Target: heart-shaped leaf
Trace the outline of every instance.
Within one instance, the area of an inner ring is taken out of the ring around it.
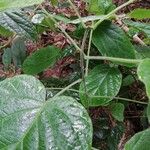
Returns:
[[[102,55],[112,57],[126,58],[135,59],[135,51],[133,46],[126,35],[125,34],[120,28],[108,21],[104,21],[99,25],[93,33],[93,37],[92,40],[94,45],[95,45]]]
[[[149,150],[150,146],[149,148],[150,142],[150,129],[146,129],[148,130],[145,130],[136,134],[127,142],[125,146],[125,150]]]
[[[23,69],[24,73],[33,75],[41,72],[48,67],[53,65],[56,61],[57,59],[60,55],[60,50],[57,48],[53,46],[47,46],[49,47],[42,48],[39,50],[33,53],[31,54],[33,55],[28,56],[26,60],[24,61],[23,65]]]
[[[150,68],[149,70],[150,66],[150,59],[144,59],[139,65],[137,71],[138,76],[140,80],[144,83],[146,87],[146,91],[149,98],[150,98]]]
[[[86,94],[84,93],[85,91],[84,82],[81,83],[80,88],[80,97],[82,102],[86,107],[86,105],[91,106],[95,106],[104,105],[113,99],[113,97],[117,95],[121,86],[122,80],[122,76],[118,68],[109,67],[108,65],[99,65],[101,66],[97,66],[89,73],[90,74],[86,77],[85,82],[87,95]],[[87,100],[87,96],[88,95],[89,98]]]
[[[33,77],[25,75],[23,75],[4,80],[0,84],[0,149],[11,150],[19,149],[26,150],[40,149],[43,150],[50,149],[57,150],[55,149],[63,150],[78,149],[83,150],[87,150],[91,149],[92,137],[92,128],[91,121],[85,108],[75,100],[73,98],[64,96],[58,97],[53,98],[46,101],[45,99],[46,95],[46,91],[45,88],[40,81]]]

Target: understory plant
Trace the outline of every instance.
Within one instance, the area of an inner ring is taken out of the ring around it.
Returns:
[[[150,34],[150,26],[147,21],[150,17],[150,9],[137,8],[128,13],[124,14],[119,12],[137,0],[130,0],[117,7],[111,0],[86,0],[80,2],[84,7],[78,8],[77,1],[74,2],[70,0],[62,1],[53,0],[44,2],[44,0],[0,0],[0,35],[6,39],[6,43],[0,44],[1,54],[1,58],[5,71],[12,70],[15,72],[15,76],[10,78],[2,78],[0,84],[0,150],[43,150],[47,149],[56,150],[89,150],[93,149],[114,150],[119,149],[119,145],[123,144],[124,150],[150,150],[150,131],[149,127],[150,119],[150,50],[149,46]],[[125,110],[128,110],[130,103],[135,104],[138,109],[146,116],[143,122],[143,128],[131,137],[131,135],[125,140],[123,138],[125,134],[125,126],[124,119],[126,121]],[[49,45],[50,35],[46,39],[45,46],[42,42],[43,38],[50,34],[56,36],[59,32],[59,36],[56,44],[54,39]],[[26,47],[29,40],[36,44],[39,40],[41,45],[33,51]],[[73,15],[57,14],[54,10],[54,8],[72,11]],[[134,96],[128,89],[133,84],[139,85],[142,90],[139,92],[135,90]],[[139,96],[137,100],[132,99],[137,93]],[[143,94],[145,98],[139,98]],[[121,139],[125,141],[122,144]],[[65,44],[62,46],[63,40]]]

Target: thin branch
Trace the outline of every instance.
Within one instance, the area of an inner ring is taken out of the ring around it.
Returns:
[[[89,104],[88,103],[88,96],[87,91],[85,78],[84,69],[85,69],[84,66],[84,55],[83,54],[86,42],[86,41],[88,34],[88,30],[85,30],[83,38],[81,47],[82,53],[80,53],[80,64],[82,76],[83,84],[85,93],[86,101],[86,105],[88,109]]]
[[[70,36],[58,23],[54,18],[53,15],[52,15],[48,12],[45,10],[45,7],[44,9],[42,5],[42,9],[46,15],[52,19],[52,20],[56,25],[62,32],[70,41],[79,52],[83,52],[82,51],[78,45],[76,43]],[[85,55],[84,53],[83,55]]]
[[[134,64],[138,64],[143,60],[137,59],[130,59],[120,58],[112,57],[98,56],[85,56],[85,59],[99,60],[106,60],[115,62],[128,63]]]
[[[70,88],[75,85],[81,82],[82,80],[83,79],[79,79],[77,80],[66,87],[64,88],[53,97],[55,97],[59,96],[69,89]]]
[[[116,100],[128,101],[129,102],[141,104],[145,105],[149,105],[148,104],[147,102],[142,102],[137,100],[127,99],[129,98],[118,97],[104,96],[88,96],[91,98],[110,98]],[[80,91],[75,89],[67,89],[67,91],[70,91],[84,94],[85,92]],[[52,89],[53,90],[60,90],[65,88],[45,88],[50,90]]]
[[[87,54],[87,57],[89,57],[90,53],[91,45],[92,41],[93,29],[91,29],[90,33],[89,42]],[[88,59],[87,58],[86,63],[85,76],[89,75],[88,74],[89,63],[90,59]]]
[[[111,12],[106,15],[101,19],[94,24],[93,29],[95,30],[101,22],[107,19],[108,19],[113,16],[116,12],[125,7],[128,5],[129,5],[137,0],[130,0],[125,3],[121,5],[115,9],[111,11]]]
[[[68,1],[74,10],[78,17],[81,22],[82,26],[85,28],[87,28],[85,23],[83,22],[82,18],[79,13],[77,9],[76,10],[76,6],[71,2],[73,1],[69,0]]]

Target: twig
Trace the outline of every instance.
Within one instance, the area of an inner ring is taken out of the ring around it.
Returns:
[[[88,102],[88,96],[87,91],[85,78],[84,69],[85,69],[84,66],[84,57],[83,53],[80,53],[80,64],[82,76],[83,84],[85,93],[86,101],[86,105],[87,109],[89,105]],[[84,53],[84,49],[86,41],[88,34],[88,30],[85,30],[85,31],[82,42],[81,49]]]
[[[118,11],[124,7],[136,1],[137,0],[130,0],[125,3],[121,5],[115,9],[111,11],[111,12],[106,15],[101,19],[94,24],[93,28],[94,30],[98,27],[101,22],[105,20],[110,18],[111,17]]]
[[[93,32],[93,29],[91,29],[90,33],[89,42],[87,54],[87,57],[89,57],[90,53],[91,45]],[[85,76],[89,75],[88,74],[89,63],[90,59],[88,59],[87,58],[86,63]]]
[[[143,102],[136,100],[129,99],[127,98],[119,97],[105,96],[93,96],[87,95],[91,98],[111,98],[115,100],[119,100],[126,101],[130,102],[135,103],[146,105],[148,105],[148,103],[147,102]],[[80,91],[75,89],[68,89],[65,91],[70,91],[84,94],[85,92]],[[57,90],[61,90],[65,88],[45,88],[51,90],[52,89]]]
[[[68,1],[74,10],[78,17],[81,22],[81,23],[84,28],[87,28],[85,24],[82,19],[82,18],[79,13],[77,9],[76,10],[76,6],[71,2],[73,1],[69,0]]]
[[[127,25],[126,27],[125,23],[124,25],[122,21],[119,17],[116,17],[117,23],[121,26],[119,27],[123,27],[122,28],[125,32],[129,32],[129,29]],[[146,44],[139,38],[137,34],[136,33],[133,37],[133,39],[136,43],[137,42],[142,45],[146,46]]]
[[[45,10],[45,7],[44,9],[42,5],[41,7],[42,9],[47,16],[49,16],[56,25],[62,32],[70,41],[79,52],[83,52],[82,51],[78,45],[76,43],[70,36],[58,23],[54,18],[53,15],[52,15],[48,12]],[[83,55],[85,55],[84,52]]]

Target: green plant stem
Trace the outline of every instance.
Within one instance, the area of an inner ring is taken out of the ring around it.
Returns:
[[[76,10],[76,6],[71,2],[73,1],[69,0],[68,1],[74,10],[78,17],[81,22],[81,23],[84,28],[87,28],[85,24],[82,19],[82,18],[79,13],[77,9]]]
[[[115,100],[120,100],[129,102],[141,104],[145,105],[149,105],[148,104],[147,102],[143,102],[136,100],[134,100],[126,98],[118,97],[104,96],[88,96],[91,98],[111,98]],[[66,91],[70,91],[78,93],[83,93],[83,94],[86,92],[79,92],[81,91],[74,89],[69,89],[71,88],[67,89]],[[47,88],[45,89],[54,90],[61,90],[65,88]]]
[[[88,96],[91,98],[109,98],[117,100],[127,101],[130,102],[137,103],[145,105],[148,105],[148,103],[146,102],[139,101],[126,98],[118,97],[104,96]]]
[[[85,70],[84,65],[84,57],[83,53],[80,53],[80,64],[82,76],[82,79],[84,88],[85,96],[87,100],[87,106],[86,104],[88,110],[89,103],[88,105],[88,97],[86,85],[85,77],[84,68]],[[86,42],[86,41],[88,34],[88,30],[85,30],[82,42],[81,49],[84,53],[84,49]]]
[[[111,11],[111,12],[106,15],[101,19],[94,24],[93,29],[95,30],[101,22],[107,19],[108,19],[113,16],[116,12],[130,4],[136,1],[137,0],[130,0],[125,3],[121,5],[115,9]]]
[[[112,57],[98,56],[85,56],[85,59],[98,60],[106,60],[115,62],[128,63],[134,64],[138,64],[143,60],[137,59],[130,59],[120,58]]]
[[[82,51],[78,45],[76,43],[70,36],[58,23],[54,18],[48,11],[47,13],[47,9],[46,11],[44,7],[43,9],[43,5],[42,7],[41,5],[42,9],[46,15],[52,19],[52,20],[56,25],[62,32],[70,41],[79,52],[83,52]],[[84,52],[83,55],[85,55]]]
[[[88,58],[90,54],[91,45],[92,41],[93,29],[91,29],[90,34],[88,47],[87,56]],[[87,59],[86,62],[85,75],[86,77],[88,74],[89,63],[90,59]]]
[[[64,88],[53,97],[55,97],[59,96],[69,89],[70,88],[78,83],[80,83],[82,80],[83,79],[79,79],[77,80],[66,87]]]

